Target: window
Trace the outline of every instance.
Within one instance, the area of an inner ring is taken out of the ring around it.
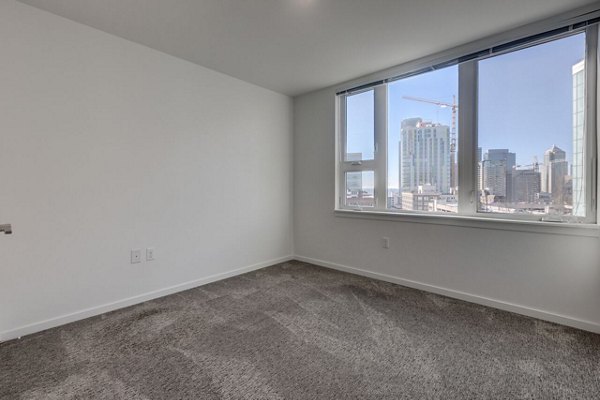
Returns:
[[[478,98],[478,157],[478,168],[480,179],[478,183],[478,212],[487,213],[546,215],[560,218],[574,216],[585,217],[585,197],[586,185],[584,175],[584,109],[585,33],[580,33],[546,43],[479,61]]]
[[[352,95],[346,98],[347,115],[346,120],[346,138],[345,161],[353,162],[367,160],[373,160],[375,151],[374,132],[374,90],[369,90],[364,92]]]
[[[387,117],[388,167],[387,206],[388,210],[404,210],[426,212],[457,212],[457,189],[458,185],[457,152],[457,135],[458,111],[457,101],[458,87],[458,68],[455,66],[388,83]]]
[[[543,35],[469,55],[441,65],[430,65],[417,72],[398,76],[338,94],[340,115],[339,134],[341,152],[338,158],[338,209],[395,213],[457,215],[491,218],[594,223],[596,219],[596,172],[593,168],[596,154],[595,106],[596,102],[597,24],[581,24],[553,36]]]
[[[343,137],[342,147],[343,151],[340,172],[342,174],[340,191],[342,207],[356,209],[375,209],[385,203],[385,190],[377,180],[385,180],[385,172],[382,167],[385,162],[385,139],[382,134],[383,125],[377,112],[385,108],[385,86],[379,86],[373,88],[344,96],[340,106],[343,128],[346,133]]]

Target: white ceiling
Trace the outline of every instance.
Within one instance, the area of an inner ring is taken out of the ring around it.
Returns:
[[[23,2],[121,37],[275,91],[289,95],[296,95],[335,84],[412,60],[508,29],[595,2],[588,0],[258,0],[20,0]]]

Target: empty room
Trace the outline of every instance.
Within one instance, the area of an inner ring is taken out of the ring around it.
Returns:
[[[391,399],[600,399],[600,213],[598,209],[600,1],[579,0],[0,0],[0,399]]]

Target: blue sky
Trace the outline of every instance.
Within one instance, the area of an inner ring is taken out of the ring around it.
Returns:
[[[571,66],[583,59],[585,52],[585,38],[582,33],[556,41],[484,60],[479,63],[479,145],[485,151],[491,148],[507,148],[517,154],[517,164],[531,164],[535,155],[542,163],[543,152],[554,144],[566,151],[570,162],[572,147],[572,81]],[[413,96],[452,103],[452,95],[458,96],[458,67],[454,66],[441,70],[405,79],[389,84],[388,97],[388,181],[390,187],[398,187],[398,144],[400,137],[400,125],[403,118],[420,117],[427,121],[437,122],[451,126],[451,109],[425,103],[403,99],[403,96]],[[350,152],[372,153],[373,95],[368,92],[351,97],[348,104],[348,131]]]

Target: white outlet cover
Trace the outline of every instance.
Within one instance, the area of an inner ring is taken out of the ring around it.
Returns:
[[[141,249],[132,249],[131,252],[131,263],[133,264],[137,263],[141,263]]]
[[[385,249],[389,249],[390,245],[390,241],[389,237],[383,237],[382,240],[382,247]]]
[[[154,259],[154,248],[147,248],[146,251],[146,260],[149,261],[153,261]]]

